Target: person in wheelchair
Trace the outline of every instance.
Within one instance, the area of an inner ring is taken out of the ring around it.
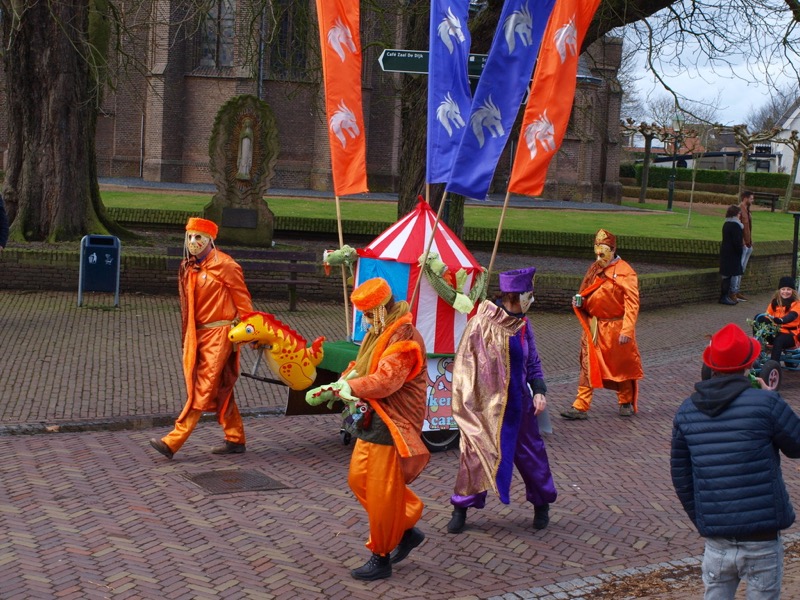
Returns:
[[[780,363],[782,353],[788,349],[794,348],[798,343],[798,333],[800,333],[800,298],[794,286],[794,281],[792,277],[786,276],[780,279],[778,289],[767,307],[766,312],[757,316],[755,321],[759,323],[773,323],[781,327],[779,332],[773,336],[768,336],[765,341],[772,345],[771,354],[771,359]]]

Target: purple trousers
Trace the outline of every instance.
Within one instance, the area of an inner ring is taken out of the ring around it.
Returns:
[[[535,506],[540,506],[555,502],[557,495],[545,447],[531,401],[523,401],[519,426],[516,432],[516,442],[514,446],[514,464],[522,477],[526,488],[526,500]],[[451,505],[462,508],[484,508],[487,491],[484,491],[467,496],[451,495]],[[514,431],[507,431],[504,424],[503,433],[513,435]],[[460,461],[459,469],[466,469],[465,465]]]

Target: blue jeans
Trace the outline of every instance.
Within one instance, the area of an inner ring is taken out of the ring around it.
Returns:
[[[704,600],[733,600],[740,581],[744,579],[747,583],[746,600],[779,600],[783,573],[783,545],[780,535],[776,541],[738,542],[725,538],[706,538],[702,569],[702,576],[705,587]]]

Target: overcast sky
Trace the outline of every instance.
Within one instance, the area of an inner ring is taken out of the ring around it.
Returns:
[[[667,64],[661,64],[662,76],[669,85],[678,93],[693,101],[715,104],[717,109],[717,120],[725,125],[745,123],[752,108],[761,108],[768,102],[770,90],[766,84],[767,79],[763,66],[753,65],[749,68],[743,63],[733,67],[723,66],[713,69],[707,66],[691,66],[691,72],[678,74]],[[659,97],[669,96],[662,86],[644,66],[644,53],[642,52],[637,70],[640,77],[636,84],[642,101],[646,107],[649,94]],[[783,64],[774,64],[769,67],[770,76],[782,87],[790,83],[795,76],[794,69],[785,68]]]

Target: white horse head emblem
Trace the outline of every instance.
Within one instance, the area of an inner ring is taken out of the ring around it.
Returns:
[[[578,52],[577,33],[574,14],[569,22],[557,30],[554,39],[554,43],[559,53],[563,65],[568,55],[577,56]]]
[[[505,21],[503,25],[504,36],[508,45],[509,53],[513,53],[515,48],[516,36],[518,35],[522,44],[526,46],[532,45],[532,17],[526,5],[519,10],[512,13]]]
[[[503,135],[504,131],[501,120],[501,114],[499,110],[492,100],[490,95],[484,102],[483,106],[474,111],[470,119],[471,127],[479,142],[480,148],[485,144],[484,128],[488,129],[492,137],[497,137]]]
[[[452,99],[450,92],[448,92],[444,100],[438,105],[436,112],[436,117],[445,129],[451,138],[453,131],[451,123],[458,129],[462,128],[466,124],[461,116],[459,105]]]
[[[546,114],[546,109],[542,115],[536,120],[526,127],[524,133],[526,144],[530,152],[532,161],[537,155],[538,144],[541,144],[542,148],[545,152],[550,152],[555,151],[556,147],[554,136],[554,126]]]
[[[356,138],[360,134],[360,130],[355,115],[352,110],[347,107],[343,100],[339,104],[337,110],[330,119],[330,129],[342,144],[343,148],[346,147],[346,141],[345,132],[352,138]]]
[[[447,14],[437,28],[438,36],[452,55],[454,49],[453,41],[449,38],[454,37],[460,43],[465,42],[465,37],[463,33],[460,21],[453,13],[451,7],[448,8]]]
[[[355,55],[356,47],[351,33],[349,29],[343,22],[339,16],[336,21],[327,34],[328,43],[344,63],[345,59],[345,48]]]

